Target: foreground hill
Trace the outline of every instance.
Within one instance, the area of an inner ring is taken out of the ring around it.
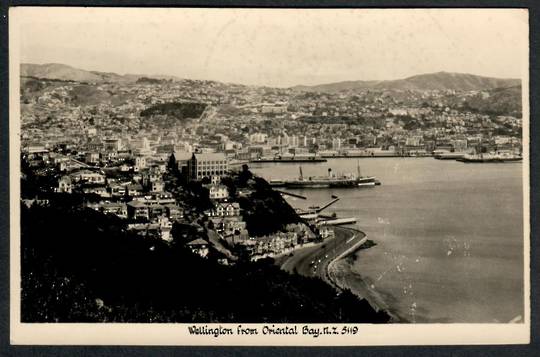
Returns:
[[[311,86],[297,86],[292,88],[301,91],[326,92],[336,92],[348,90],[366,90],[370,89],[375,90],[456,90],[460,91],[481,90],[487,90],[497,88],[516,86],[521,84],[520,79],[506,79],[486,77],[469,74],[441,72],[424,74],[397,80],[373,81],[350,81],[333,83]]]
[[[78,209],[70,205],[74,200],[70,195],[57,200],[51,196],[51,207],[21,206],[21,217],[24,222],[34,222],[22,226],[21,239],[21,269],[22,273],[21,314],[23,322],[114,322],[163,323],[167,322],[204,323],[386,323],[390,317],[384,312],[374,310],[366,300],[360,300],[347,290],[338,296],[333,288],[321,280],[307,278],[280,270],[271,260],[262,260],[256,263],[245,262],[232,266],[221,265],[195,255],[178,243],[179,239],[174,232],[175,240],[170,245],[159,239],[143,238],[131,235],[123,229],[124,223],[117,218],[89,210]]]

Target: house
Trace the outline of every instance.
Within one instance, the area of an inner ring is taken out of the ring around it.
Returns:
[[[130,166],[126,164],[122,164],[120,167],[120,171],[123,172],[128,172],[130,170]]]
[[[209,195],[210,199],[217,199],[215,200],[225,199],[229,197],[228,188],[224,185],[214,184],[209,186]]]
[[[233,216],[229,217],[225,216],[226,217],[210,217],[216,231],[221,233],[224,235],[238,234],[246,231],[247,233],[246,226],[246,222],[243,221],[241,216]]]
[[[112,195],[107,191],[107,187],[103,185],[94,185],[90,184],[82,187],[82,192],[86,194],[94,194],[98,195],[102,197],[109,197]]]
[[[37,157],[44,157],[48,154],[49,150],[45,148],[45,146],[40,144],[36,144],[34,145],[30,145],[26,146],[23,150],[27,155],[28,159],[33,159]]]
[[[238,203],[236,202],[229,203],[225,202],[222,202],[217,204],[215,208],[206,212],[207,216],[210,217],[223,217],[240,216],[240,207]]]
[[[172,228],[172,222],[167,218],[163,216],[162,216],[158,218],[157,222],[159,226],[159,232],[161,239],[165,240],[170,242],[172,240],[171,233],[170,235]]]
[[[158,217],[166,215],[166,207],[162,205],[158,204],[154,205],[152,205],[148,207],[150,217],[155,218],[153,217]]]
[[[177,220],[183,217],[183,210],[179,207],[173,204],[167,204],[166,206],[165,204],[166,213],[170,220]]]
[[[149,210],[147,206],[143,202],[139,201],[130,201],[127,205],[128,217],[131,219],[139,220],[137,219],[148,220],[149,218]]]
[[[127,205],[122,203],[116,203],[106,202],[98,205],[99,210],[105,214],[113,214],[121,218],[127,218],[128,214]]]
[[[95,152],[90,152],[85,154],[85,162],[88,163],[94,164],[99,162],[100,157],[99,153]]]
[[[145,187],[150,187],[153,182],[160,181],[162,177],[162,176],[158,171],[153,169],[152,169],[147,170],[143,171],[145,172],[141,172],[142,181],[142,185]]]
[[[36,198],[32,199],[23,199],[22,201],[25,206],[29,208],[33,205],[42,206],[48,206],[49,204],[49,200],[47,199],[41,199]]]
[[[116,152],[120,151],[122,144],[121,140],[116,138],[110,138],[104,140],[103,143],[105,150],[111,152]]]
[[[76,182],[78,182],[94,184],[98,185],[105,184],[105,177],[103,174],[95,172],[88,170],[80,170],[74,172],[70,174],[71,179]]]
[[[111,195],[111,196],[116,197],[121,197],[125,196],[126,192],[126,186],[117,184],[118,185],[109,185],[109,188],[108,188]]]
[[[155,223],[131,223],[133,224],[128,224],[127,227],[128,231],[129,231],[133,232],[140,236],[147,238],[153,238],[155,239],[160,238],[160,229],[159,224]]]
[[[171,242],[172,238],[170,234],[172,226],[171,222],[165,217],[162,217],[156,221],[149,223],[132,223],[127,225],[127,230],[134,232],[138,235],[147,238],[161,239]]]
[[[155,163],[153,167],[160,173],[162,174],[166,172],[167,170],[167,165],[165,163],[159,162],[161,163]]]
[[[335,234],[333,229],[331,227],[325,226],[321,226],[319,229],[319,233],[322,238],[325,239],[330,237],[334,237]]]
[[[70,177],[68,176],[62,176],[58,181],[58,185],[57,192],[64,193],[71,193],[72,191],[72,182]]]
[[[135,158],[135,162],[134,171],[138,172],[139,171],[147,167],[146,157],[142,156],[138,156]]]
[[[286,249],[292,248],[298,244],[298,235],[294,232],[281,232],[269,236],[259,237],[255,238],[254,240],[250,240],[253,245],[253,253],[258,254],[265,254],[272,253],[277,254],[281,253]]]
[[[202,257],[207,257],[207,256],[209,252],[208,242],[200,238],[194,240],[187,243],[187,247],[194,253],[197,254]]]
[[[133,197],[134,196],[138,196],[142,195],[143,191],[143,189],[142,185],[138,184],[131,184],[126,187],[128,195]]]
[[[162,192],[164,189],[164,182],[160,180],[159,181],[155,181],[151,182],[151,184],[150,188],[151,192]]]

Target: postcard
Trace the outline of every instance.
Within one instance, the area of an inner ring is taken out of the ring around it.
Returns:
[[[527,9],[350,9],[30,7],[10,8],[10,279],[11,344],[20,345],[88,345],[319,346],[525,344],[530,342],[529,83],[529,30]]]

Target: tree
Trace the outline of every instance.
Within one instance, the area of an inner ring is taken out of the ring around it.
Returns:
[[[248,180],[250,180],[253,176],[253,175],[249,170],[249,168],[247,164],[243,164],[242,166],[242,170],[239,175],[239,185],[243,187],[247,185]]]
[[[175,158],[174,153],[170,153],[172,154],[169,157],[169,158],[167,166],[168,170],[172,173],[178,173],[178,167],[177,162]]]

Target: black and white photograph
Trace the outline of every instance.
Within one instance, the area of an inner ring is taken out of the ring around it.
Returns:
[[[11,339],[14,344],[337,345],[528,343],[530,338],[529,147],[529,21],[527,9],[332,9],[15,7],[10,9],[10,95]]]

